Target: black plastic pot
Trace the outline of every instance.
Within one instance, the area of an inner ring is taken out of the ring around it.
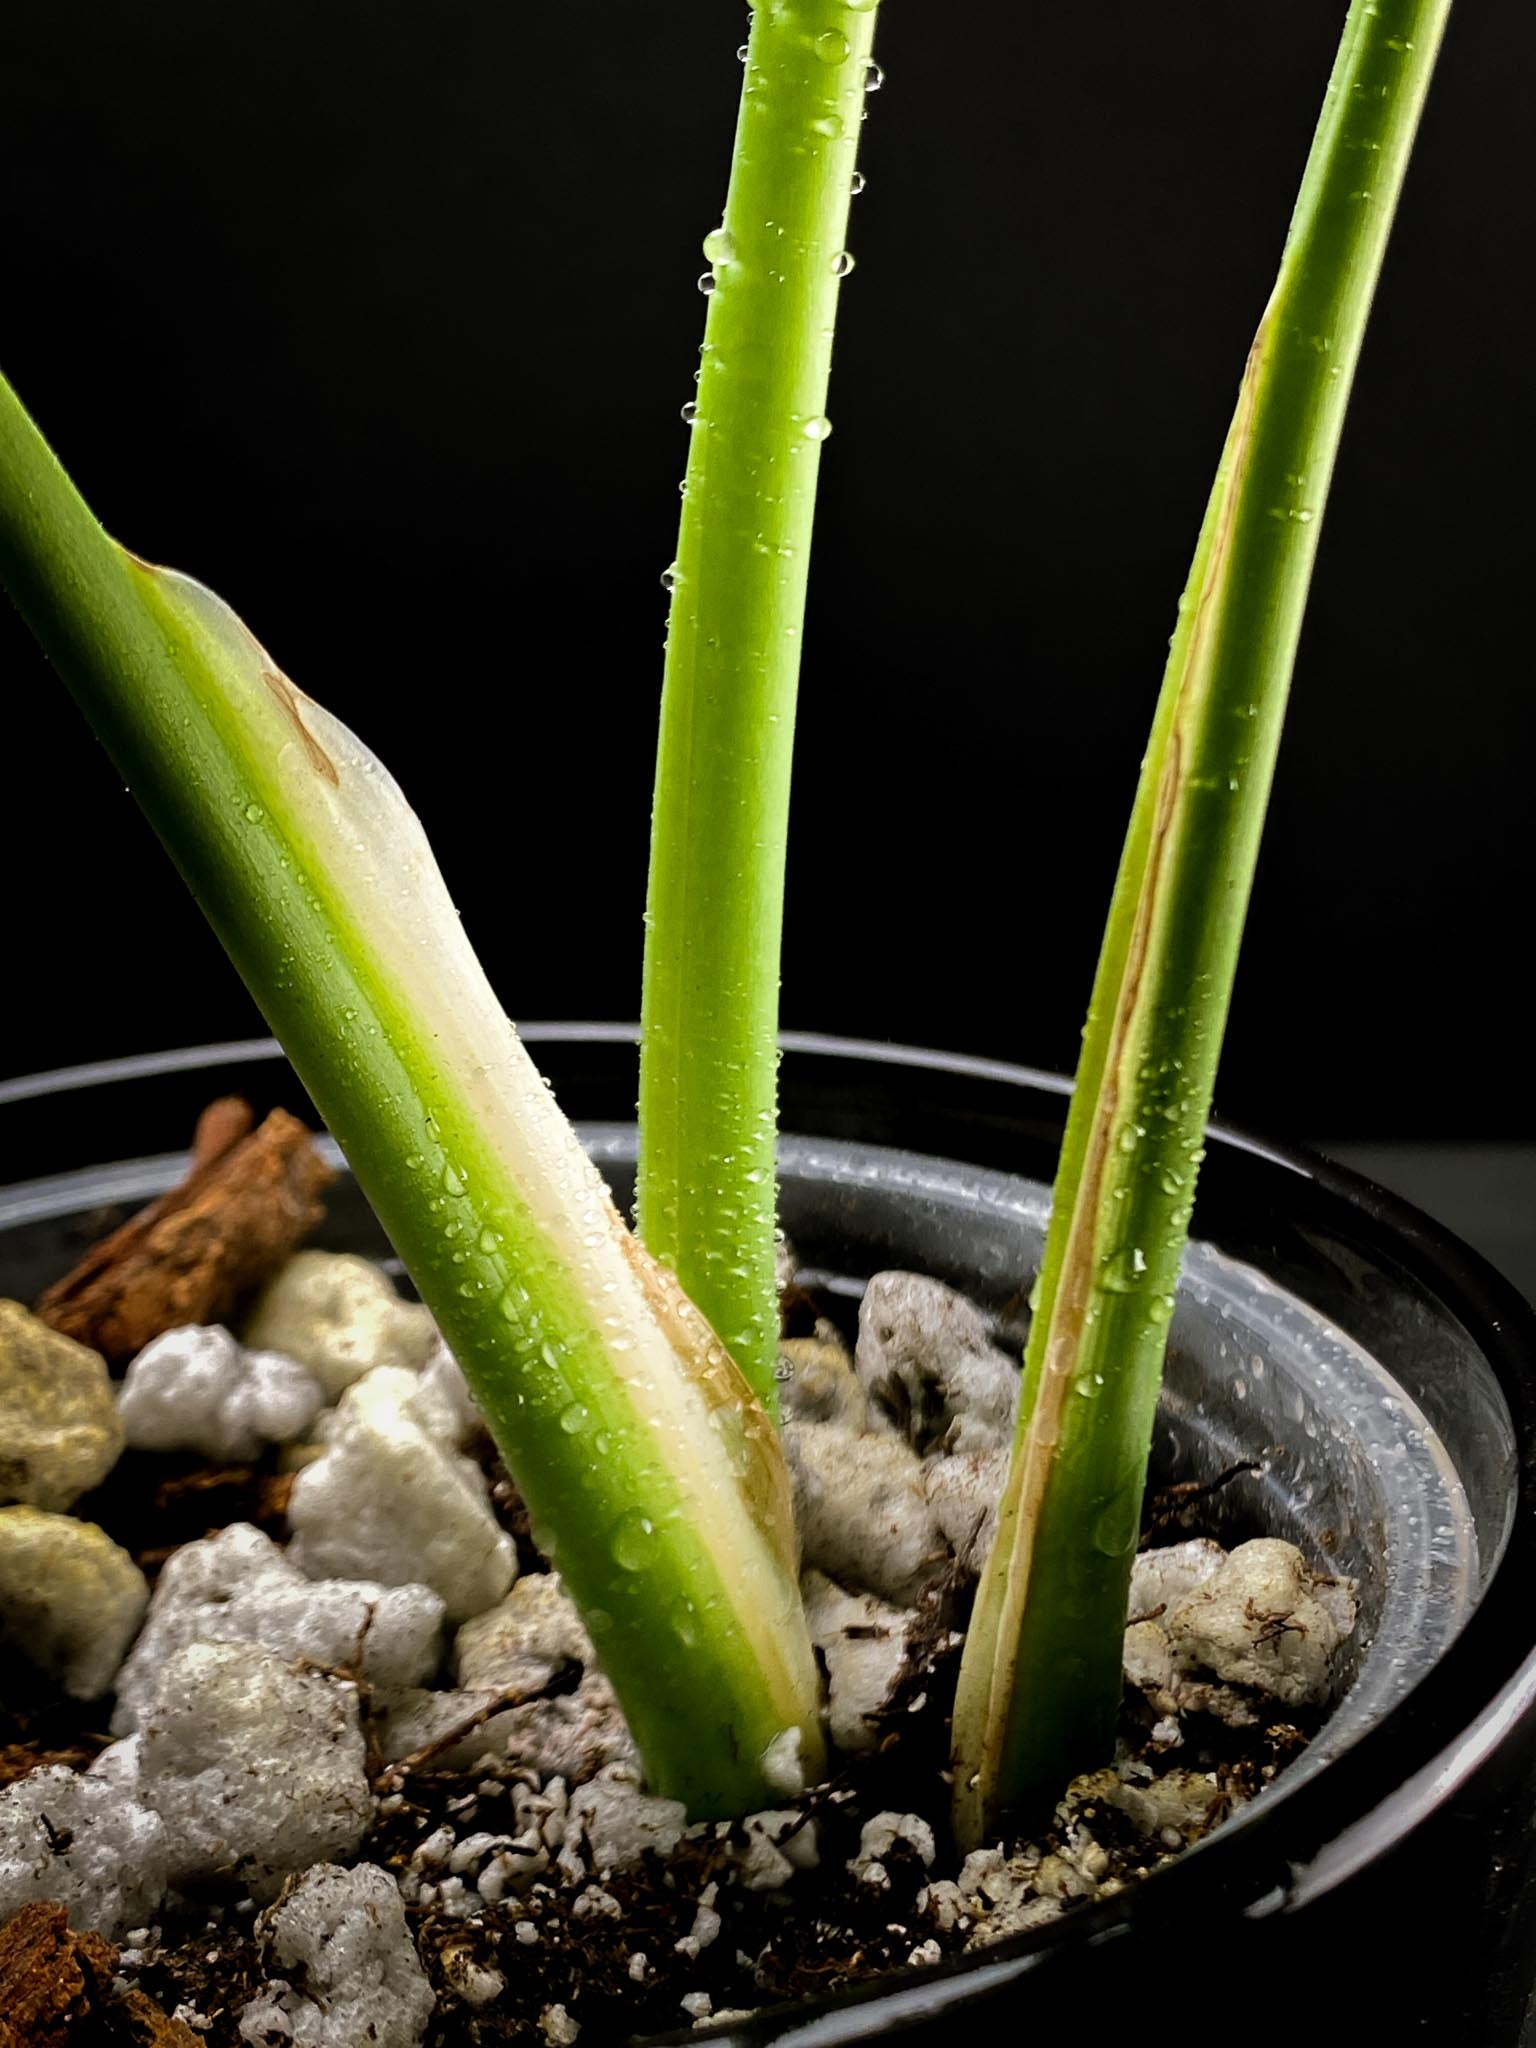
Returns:
[[[1264,1468],[1219,1496],[1236,1533],[1289,1533],[1363,1582],[1362,1642],[1329,1725],[1300,1763],[1211,1840],[1139,1888],[934,1975],[883,1982],[825,2006],[778,2008],[733,2031],[741,2041],[828,2045],[888,2032],[938,2042],[959,2026],[996,2030],[1061,2026],[1234,2034],[1244,2042],[1402,2040],[1431,2027],[1485,2048],[1535,2041],[1536,1874],[1531,1870],[1536,1746],[1536,1315],[1477,1256],[1392,1196],[1327,1163],[1217,1129],[1205,1165],[1155,1453],[1160,1476],[1207,1476],[1237,1455],[1259,1456]],[[1069,1087],[1061,1079],[991,1062],[812,1038],[789,1038],[782,1077],[785,1219],[809,1268],[849,1296],[881,1264],[920,1265],[999,1305],[1029,1279]],[[165,1152],[211,1095],[232,1089],[307,1111],[304,1094],[269,1041],[107,1064],[0,1086],[0,1292],[28,1298],[101,1226],[104,1206],[141,1201],[175,1178],[180,1157]],[[525,1035],[622,1196],[633,1160],[634,1034],[625,1028],[550,1026]],[[342,1184],[324,1241],[379,1252],[384,1245],[355,1188]]]

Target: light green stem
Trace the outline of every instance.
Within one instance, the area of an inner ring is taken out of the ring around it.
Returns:
[[[1073,1773],[1110,1755],[1121,1688],[1121,1637],[1162,1363],[1222,1037],[1311,571],[1352,380],[1406,165],[1449,9],[1449,0],[1353,0],[1274,292],[1254,341],[1172,646],[1105,936],[1064,1146],[1027,1356],[1019,1439],[963,1659],[955,1719],[957,1833],[973,1846],[1008,1808],[1054,1799]]]
[[[535,1072],[467,944],[420,827],[382,765],[337,721],[295,687],[228,609],[199,585],[131,558],[104,534],[0,378],[0,576],[70,685],[257,998],[461,1362],[541,1535],[584,1613],[655,1785],[702,1814],[738,1814],[783,1793],[790,1749],[813,1776],[821,1755],[818,1678],[798,1596],[788,1483],[776,1430],[708,1329],[622,1227],[591,1164]]]
[[[817,475],[826,422],[833,329],[876,12],[872,0],[779,0],[757,7],[750,34],[742,105],[723,224],[705,243],[713,274],[671,598],[654,811],[642,1016],[638,1222],[648,1249],[675,1270],[769,1408],[774,1407],[778,1324],[774,1280],[776,1073],[780,944],[794,716]]]

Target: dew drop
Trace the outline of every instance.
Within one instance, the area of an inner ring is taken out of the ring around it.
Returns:
[[[680,409],[680,418],[687,424],[692,425],[697,421],[699,408],[697,402],[691,400],[686,402]]]
[[[846,37],[839,30],[827,30],[816,37],[813,45],[814,53],[820,61],[830,65],[841,64],[849,55],[849,45]]]
[[[1100,1267],[1099,1284],[1103,1290],[1113,1293],[1129,1293],[1139,1288],[1147,1270],[1145,1255],[1140,1246],[1126,1245],[1108,1254]]]
[[[855,259],[851,252],[844,250],[837,253],[831,260],[831,269],[836,276],[847,276],[855,267]]]
[[[1157,1325],[1165,1325],[1171,1320],[1175,1306],[1174,1296],[1168,1294],[1156,1294],[1150,1298],[1146,1306],[1146,1313],[1150,1321]]]
[[[858,197],[866,188],[867,181],[865,176],[862,172],[854,171],[851,182],[851,196]]]
[[[663,588],[670,592],[675,590],[683,579],[680,571],[675,563],[662,572],[660,579]]]
[[[832,113],[814,119],[810,124],[812,132],[830,140],[838,140],[844,132],[843,121],[839,115]]]
[[[1084,1373],[1075,1379],[1073,1385],[1074,1393],[1081,1398],[1089,1400],[1098,1398],[1103,1386],[1103,1376],[1099,1374],[1088,1374]]]
[[[646,1569],[653,1559],[656,1551],[655,1524],[638,1511],[631,1511],[622,1517],[614,1527],[610,1540],[611,1551],[616,1563],[625,1571],[636,1572]]]
[[[581,1402],[573,1402],[562,1411],[559,1417],[559,1426],[566,1435],[576,1435],[582,1433],[590,1418],[589,1410]]]
[[[832,430],[831,420],[824,416],[813,416],[804,422],[801,431],[805,438],[814,442],[821,442],[828,438]]]
[[[247,821],[252,824],[257,824],[261,822],[265,815],[264,809],[260,805],[253,802],[246,806],[244,814]]]
[[[864,89],[867,94],[877,92],[883,87],[885,75],[881,67],[871,59],[866,65],[864,81]]]
[[[1092,1532],[1093,1546],[1104,1556],[1114,1558],[1127,1556],[1134,1550],[1139,1532],[1139,1502],[1133,1490],[1114,1497],[1102,1508],[1095,1521]]]
[[[736,55],[737,61],[746,64],[749,54],[749,45],[744,43],[737,48]]]
[[[705,235],[702,247],[703,254],[711,263],[717,265],[732,262],[736,259],[736,249],[733,236],[723,223]]]
[[[717,280],[714,273],[712,269],[701,274],[697,281],[697,289],[706,296],[711,294],[717,289]]]

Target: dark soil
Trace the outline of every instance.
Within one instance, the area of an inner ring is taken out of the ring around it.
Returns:
[[[81,1499],[71,1511],[81,1519],[97,1523],[132,1556],[152,1586],[165,1562],[180,1547],[238,1522],[251,1522],[279,1541],[287,1538],[286,1508],[293,1477],[278,1470],[274,1453],[255,1463],[213,1464],[194,1453],[163,1454],[126,1450],[101,1487]]]
[[[890,1806],[925,1813],[939,1831],[948,1791],[934,1766],[919,1771],[905,1741],[892,1744],[798,1804],[820,1831],[820,1867],[798,1873],[784,1892],[751,1892],[732,1884],[731,1834],[685,1841],[666,1863],[654,1857],[601,1883],[618,1914],[593,1914],[572,1888],[544,1883],[462,1919],[435,1905],[408,1912],[439,2003],[427,2035],[428,2048],[475,2048],[546,2043],[541,2017],[557,2004],[580,2022],[583,2044],[614,2043],[688,2028],[684,1995],[708,1994],[712,2017],[786,2000],[829,1995],[879,1973],[906,1968],[915,1946],[933,1939],[943,1954],[964,1949],[968,1927],[942,1932],[916,1903],[932,1873],[899,1849],[885,1859],[891,1886],[877,1891],[848,1873],[864,1819]],[[238,2014],[265,1976],[249,1913],[220,1908],[163,1920],[162,1944],[135,1973],[136,1984],[167,2012],[190,2005],[209,2048],[239,2048]],[[460,1835],[500,1826],[514,1770],[423,1773],[408,1778],[402,1804],[377,1825],[360,1855],[402,1873],[417,1847],[445,1823]],[[1239,1733],[1211,1722],[1208,1743],[1179,1752],[1183,1765],[1215,1771],[1231,1806],[1252,1797],[1306,1743],[1303,1729],[1279,1721]],[[1112,1808],[1081,1809],[1120,1883],[1134,1883],[1168,1860]],[[701,1892],[714,1880],[722,1931],[697,1958],[677,1951]],[[476,2009],[457,1993],[467,1964],[499,1970],[508,1987],[492,2004]],[[1032,1833],[1047,1852],[1061,1847],[1061,1831],[1052,1826]],[[927,1749],[942,1721],[936,1712],[920,1746]],[[937,1868],[955,1868],[941,1839]]]
[[[944,1771],[964,1597],[942,1591],[929,1602],[930,1625],[889,1712],[880,1746],[794,1805],[816,1824],[821,1860],[780,1892],[748,1891],[733,1881],[740,1829],[722,1828],[587,1888],[543,1881],[458,1918],[439,1903],[407,1910],[438,2001],[427,2048],[495,2048],[495,2044],[548,2044],[541,2018],[558,2005],[579,2021],[584,2048],[688,2028],[684,1997],[708,1994],[711,2018],[789,1999],[823,1996],[908,1964],[915,1947],[933,1941],[943,1955],[965,1948],[969,1926],[943,1931],[916,1903],[931,1875],[953,1874],[959,1859],[946,1837],[949,1785]],[[267,1974],[249,1901],[209,1903],[162,1914],[156,1946],[134,1962],[129,1976],[158,2015],[196,2014],[196,2039],[213,2048],[241,2048],[238,2017]],[[183,1468],[184,1460],[139,1458],[131,1486],[104,1489],[93,1503],[101,1519],[135,1535],[143,1557],[243,1517],[268,1500],[274,1475],[243,1467]],[[423,1763],[377,1767],[377,1789],[391,1795],[359,1857],[404,1873],[419,1845],[446,1824],[459,1836],[504,1829],[517,1772],[511,1763],[451,1773]],[[103,1710],[71,1704],[11,1670],[0,1688],[0,1779],[45,1762],[84,1768],[105,1743]],[[1241,1730],[1187,1716],[1180,1767],[1215,1772],[1225,1797],[1218,1812],[1252,1797],[1305,1744],[1311,1729],[1278,1720]],[[889,1808],[926,1817],[940,1845],[933,1872],[900,1847],[885,1860],[891,1884],[877,1890],[848,1872],[865,1819]],[[1136,1882],[1168,1858],[1114,1809],[1082,1809],[1119,1883]],[[1200,1533],[1195,1498],[1178,1488],[1149,1502],[1148,1542]],[[518,1539],[524,1568],[541,1568],[515,1488],[486,1452],[500,1515]],[[697,1956],[677,1951],[704,1887],[714,1882],[722,1930]],[[468,2005],[458,1989],[474,1966],[500,1971],[507,1989],[488,2006]],[[1139,1697],[1126,1699],[1121,1734],[1132,1753],[1146,1752],[1150,1715]],[[61,2045],[185,2039],[185,2028],[159,2035],[103,2032],[58,2034]],[[1060,1848],[1061,1829],[1046,1824],[1027,1834],[1047,1852]],[[16,2035],[19,2048],[56,2037]]]
[[[427,2048],[548,2043],[550,2008],[563,2007],[580,2028],[582,2048],[684,2030],[693,2022],[789,1999],[824,1996],[883,1972],[906,1968],[920,1944],[954,1954],[974,1931],[964,1921],[944,1932],[916,1903],[930,1876],[954,1875],[959,1859],[947,1837],[949,1718],[969,1591],[948,1586],[930,1597],[927,1625],[875,1748],[794,1805],[818,1831],[819,1863],[778,1892],[746,1890],[736,1879],[740,1828],[724,1826],[585,1889],[540,1880],[522,1892],[457,1917],[440,1902],[407,1910],[438,2001]],[[154,1948],[125,1960],[126,1991],[109,1944],[69,1934],[56,1907],[28,1907],[0,1932],[0,2048],[103,2048],[131,2044],[240,2048],[238,2017],[267,1974],[249,1900],[208,1902],[162,1914]],[[102,1525],[152,1578],[176,1548],[236,1521],[249,1521],[280,1538],[290,1482],[273,1457],[241,1466],[131,1452],[75,1512]],[[425,1758],[377,1769],[383,1808],[359,1857],[404,1873],[420,1845],[446,1824],[459,1836],[503,1831],[518,1773],[510,1763],[446,1773]],[[106,1744],[107,1706],[80,1707],[35,1678],[13,1656],[0,1676],[0,1786],[46,1763],[84,1769]],[[1261,1719],[1246,1731],[1187,1717],[1184,1743],[1168,1763],[1217,1774],[1223,1809],[1251,1797],[1306,1743],[1309,1728]],[[865,1820],[890,1808],[927,1819],[939,1844],[933,1872],[901,1845],[884,1859],[890,1884],[878,1889],[848,1871]],[[1169,1858],[1112,1808],[1082,1809],[1117,1881],[1129,1884]],[[1209,1530],[1212,1487],[1170,1487],[1148,1501],[1144,1548]],[[478,1448],[498,1516],[516,1540],[522,1571],[544,1569],[515,1488],[487,1439]],[[697,1955],[679,1951],[702,1891],[714,1883],[721,1930]],[[1149,1711],[1139,1696],[1125,1702],[1121,1732],[1128,1749],[1152,1762]],[[500,1972],[506,1991],[477,2007],[460,1994],[479,1968]],[[824,1305],[797,1289],[786,1302],[787,1328],[811,1327]],[[1061,1833],[1047,1817],[1024,1837],[1054,1851]]]

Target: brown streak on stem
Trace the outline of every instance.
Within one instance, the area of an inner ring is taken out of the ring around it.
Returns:
[[[1251,435],[1258,377],[1271,317],[1267,308],[1248,353],[1231,433],[1231,451],[1217,523],[1184,656],[1159,779],[1156,808],[1137,900],[1136,916],[1118,991],[1092,1132],[1074,1201],[1068,1239],[1043,1351],[1039,1386],[1025,1439],[1012,1511],[1003,1506],[1015,1532],[999,1643],[1015,1644],[1031,1570],[1036,1536],[1054,1460],[1068,1388],[1079,1356],[1091,1292],[1099,1207],[1121,1088],[1119,1077],[1138,1009],[1167,852],[1184,773],[1182,714],[1201,674],[1212,605],[1231,547],[1240,477]],[[1016,1672],[1012,1658],[1004,1669],[993,1665],[988,1720],[999,1739],[1011,1709]],[[1001,1759],[1001,1741],[988,1742],[986,1754],[994,1764]],[[993,1787],[983,1784],[984,1802],[990,1805]]]
[[[334,763],[304,723],[299,707],[298,693],[288,678],[279,671],[263,666],[262,678],[294,728],[303,745],[312,769],[334,786],[339,786],[339,775]]]
[[[791,1580],[798,1575],[799,1561],[789,1477],[777,1431],[755,1390],[703,1315],[674,1278],[621,1223],[617,1210],[609,1204],[618,1242],[673,1353],[711,1414],[739,1417],[739,1442],[743,1461],[737,1474],[748,1511]]]

